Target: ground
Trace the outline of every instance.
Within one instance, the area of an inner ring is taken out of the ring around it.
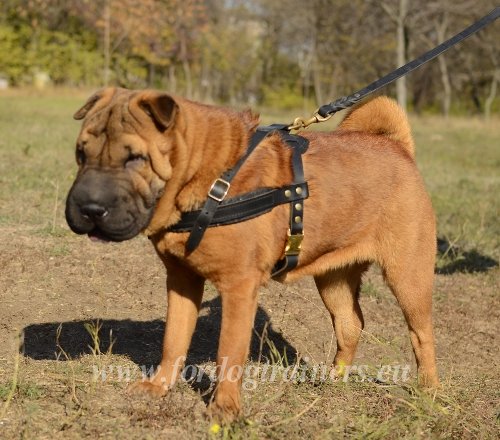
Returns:
[[[214,425],[205,412],[211,386],[206,374],[201,382],[182,382],[163,399],[153,400],[126,395],[127,382],[159,361],[165,312],[165,271],[145,236],[120,244],[97,244],[69,232],[63,213],[64,199],[75,172],[73,145],[79,126],[70,116],[85,99],[77,93],[43,96],[10,93],[0,99],[0,438],[8,438],[179,438],[496,438],[499,427],[499,389],[498,318],[500,237],[498,220],[500,183],[499,120],[426,117],[412,119],[417,145],[417,160],[437,211],[439,252],[434,293],[434,314],[438,363],[442,388],[429,394],[416,387],[416,371],[406,325],[396,301],[385,286],[376,267],[364,279],[361,301],[366,323],[356,360],[359,371],[334,382],[312,379],[314,366],[331,363],[336,348],[331,321],[310,278],[288,286],[272,282],[262,289],[249,367],[262,369],[268,362],[279,373],[272,382],[266,374],[245,382],[243,419],[229,427]],[[207,284],[202,311],[187,363],[209,370],[214,361],[220,318],[220,303],[215,289]],[[298,365],[298,375],[291,381],[284,375]],[[295,113],[279,117],[292,120]],[[269,116],[265,122],[281,122]]]

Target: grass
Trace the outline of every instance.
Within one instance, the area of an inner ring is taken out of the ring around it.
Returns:
[[[500,226],[498,221],[500,210],[500,180],[498,171],[500,167],[500,156],[498,146],[498,118],[486,123],[478,119],[452,119],[447,121],[437,118],[426,118],[413,123],[417,148],[417,161],[423,173],[428,188],[431,194],[438,221],[438,235],[466,250],[481,250],[499,260]]]
[[[42,229],[50,227],[52,231],[54,224],[60,223],[62,197],[74,177],[75,169],[69,166],[74,153],[72,148],[78,131],[78,125],[71,122],[71,109],[77,108],[79,100],[74,98],[61,98],[57,99],[41,97],[27,98],[6,96],[1,98],[0,111],[1,116],[0,127],[1,138],[0,143],[0,224],[18,224],[35,226]],[[55,204],[59,218],[53,216]]]
[[[415,372],[406,329],[398,307],[376,271],[369,272],[360,294],[367,324],[356,362],[367,367],[367,381],[354,373],[347,381],[324,382],[311,380],[259,381],[257,387],[247,387],[243,394],[245,413],[240,421],[228,427],[217,427],[204,415],[207,391],[182,382],[162,400],[154,401],[125,395],[125,378],[130,371],[131,378],[141,376],[141,365],[156,360],[161,346],[161,324],[157,322],[164,314],[164,280],[162,268],[146,240],[138,239],[118,245],[92,246],[69,232],[64,220],[64,199],[75,174],[73,146],[80,126],[70,116],[84,102],[85,96],[71,94],[39,96],[12,93],[0,97],[0,261],[0,303],[0,438],[98,437],[103,438],[210,438],[217,439],[346,438],[372,439],[399,438],[496,438],[498,427],[498,354],[495,347],[498,295],[500,161],[498,115],[488,122],[472,118],[412,118],[417,147],[417,161],[431,195],[437,216],[439,243],[435,303],[438,357],[443,387],[435,393],[425,393],[415,386]],[[332,361],[335,345],[328,317],[310,280],[286,288],[272,284],[262,290],[258,319],[266,322],[256,335],[256,354],[248,364],[257,369],[266,359],[280,368],[297,367],[307,380],[315,373],[289,353],[292,347],[312,364]],[[213,352],[221,311],[214,288],[207,286],[197,339],[193,346],[193,363],[204,368],[213,367]],[[410,381],[398,383],[376,380],[381,365],[411,365]],[[263,117],[265,123],[289,121],[302,112],[276,112]],[[25,355],[18,354],[16,334],[25,329]],[[95,372],[108,372],[104,380]]]

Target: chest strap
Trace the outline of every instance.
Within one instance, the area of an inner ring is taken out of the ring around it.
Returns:
[[[286,203],[290,203],[290,224],[284,256],[273,269],[272,277],[297,267],[300,248],[303,237],[303,200],[308,197],[308,187],[305,181],[302,162],[302,154],[307,150],[308,140],[300,136],[290,134],[287,129],[287,125],[276,124],[271,126],[259,127],[251,139],[247,150],[233,168],[223,173],[220,178],[216,179],[209,190],[207,199],[203,207],[199,210],[182,213],[180,221],[168,228],[169,232],[191,232],[186,244],[186,250],[189,254],[194,251],[202,240],[205,230],[209,227],[221,226],[245,221],[267,213],[277,206]],[[288,147],[292,149],[292,159],[293,183],[279,188],[262,188],[225,200],[233,179],[245,161],[260,143],[268,134],[278,131]]]

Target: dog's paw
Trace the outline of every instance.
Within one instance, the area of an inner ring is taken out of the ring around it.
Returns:
[[[209,405],[207,409],[207,413],[210,419],[214,420],[222,424],[230,424],[238,419],[241,415],[241,406],[239,400],[239,394],[234,395],[218,392],[213,401]]]
[[[332,365],[328,374],[328,377],[330,381],[335,382],[342,380],[345,378],[346,372],[348,375],[349,371],[349,368],[344,361],[337,361]]]
[[[145,395],[150,396],[155,398],[159,398],[165,396],[168,390],[168,387],[164,385],[159,385],[154,383],[150,381],[145,381],[139,380],[130,385],[127,389],[127,394]]]
[[[238,409],[231,407],[223,407],[212,402],[207,409],[207,415],[209,419],[218,423],[222,425],[227,425],[231,424],[239,419],[240,413]]]
[[[430,391],[440,389],[441,387],[439,380],[436,373],[429,374],[425,372],[419,372],[418,377],[418,383],[420,388]]]

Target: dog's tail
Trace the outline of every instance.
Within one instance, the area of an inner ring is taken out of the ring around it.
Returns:
[[[414,159],[414,151],[415,149],[410,126],[406,113],[394,100],[385,96],[379,96],[365,103],[361,103],[350,110],[339,126],[337,130],[364,132],[382,135],[401,143],[410,156]]]

